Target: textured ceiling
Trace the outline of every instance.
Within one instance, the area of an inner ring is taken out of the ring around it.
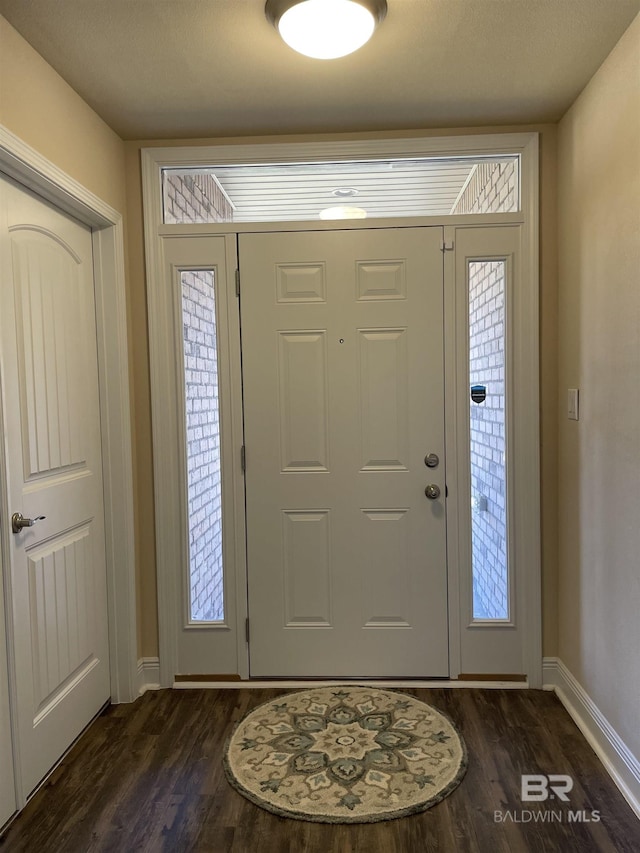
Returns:
[[[560,118],[605,58],[640,9],[640,0],[388,0],[388,16],[369,44],[353,55],[332,61],[309,60],[286,47],[264,16],[264,0],[0,0],[0,12],[123,139],[142,139],[405,129],[554,121]]]

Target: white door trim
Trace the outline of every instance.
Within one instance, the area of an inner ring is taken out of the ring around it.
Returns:
[[[148,303],[151,344],[151,381],[154,440],[154,463],[156,498],[162,493],[162,513],[156,508],[158,523],[156,527],[161,686],[172,686],[176,643],[172,591],[174,564],[165,547],[171,535],[162,519],[178,517],[178,508],[171,505],[175,493],[170,479],[163,480],[165,452],[174,452],[172,446],[160,443],[164,413],[171,412],[166,395],[160,347],[166,346],[166,320],[153,289],[163,280],[162,240],[174,236],[200,236],[269,230],[288,231],[333,229],[336,223],[285,222],[248,224],[236,223],[164,226],[162,219],[162,168],[202,168],[212,163],[227,164],[362,159],[392,156],[477,156],[503,154],[520,154],[521,209],[519,213],[367,220],[366,228],[442,225],[446,228],[470,226],[518,224],[522,226],[523,309],[519,318],[531,332],[519,341],[522,375],[530,379],[525,392],[520,385],[522,402],[515,402],[518,419],[522,417],[522,454],[517,463],[529,475],[530,499],[521,503],[516,518],[526,559],[523,584],[518,593],[525,605],[522,615],[525,635],[523,661],[530,687],[542,686],[540,522],[538,311],[538,187],[539,153],[538,133],[527,133],[487,134],[440,137],[417,134],[406,138],[338,141],[307,140],[290,143],[271,142],[228,145],[146,148],[141,151]],[[456,523],[460,514],[452,501],[448,507],[449,542],[449,614],[450,678],[456,678],[461,671],[460,633],[464,628],[460,613],[459,581],[460,525]],[[455,294],[445,291],[445,322],[447,382],[453,381],[455,358],[450,347],[456,312]],[[451,398],[447,399],[447,448],[452,448],[456,440],[455,403]],[[238,638],[240,677],[249,677],[243,636]],[[235,578],[239,602],[246,601],[241,589],[246,580],[242,572]],[[363,222],[341,222],[340,228],[362,228]],[[447,477],[456,476],[449,453]],[[445,278],[452,263],[445,251]],[[238,609],[238,626],[245,614]]]
[[[199,262],[176,263],[182,252],[188,252],[184,239],[160,241],[158,257],[147,260],[152,399],[157,559],[158,571],[159,664],[160,686],[173,686],[175,673],[179,673],[180,637],[185,645],[186,609],[184,578],[176,568],[186,565],[189,551],[186,526],[178,521],[187,518],[186,485],[184,373],[178,295],[173,288],[175,271],[185,268],[216,269],[217,284],[218,362],[221,429],[225,446],[222,451],[225,620],[217,625],[190,625],[186,631],[192,635],[192,649],[198,646],[195,635],[213,630],[220,638],[225,650],[220,658],[211,661],[211,674],[238,674],[248,678],[248,658],[244,632],[237,627],[244,626],[247,612],[244,511],[244,477],[241,467],[243,424],[242,397],[234,391],[241,387],[239,306],[235,291],[237,261],[235,236],[225,235],[212,239],[196,240],[203,247]]]
[[[0,125],[0,171],[22,184],[91,228],[93,241],[103,466],[108,597],[111,697],[113,703],[133,701],[137,696],[137,636],[133,484],[124,251],[122,215],[88,190],[7,129]],[[2,524],[2,562],[6,564],[7,552],[6,527]],[[4,487],[1,502],[2,519],[9,518]],[[11,669],[13,653],[10,646],[9,663]],[[10,599],[10,590],[5,589],[6,600]],[[9,642],[12,629],[8,627]]]
[[[537,255],[527,251],[525,225],[508,225],[495,228],[469,225],[465,227],[445,227],[445,243],[454,248],[445,254],[445,319],[448,374],[447,379],[447,482],[451,491],[460,498],[448,504],[450,619],[458,625],[451,633],[451,677],[467,672],[526,674],[529,687],[542,687],[540,544],[538,321]],[[507,378],[506,406],[507,426],[507,495],[509,519],[509,583],[511,587],[510,620],[503,625],[489,621],[472,625],[471,531],[469,449],[469,400],[468,295],[466,284],[464,248],[475,235],[484,247],[472,257],[501,259],[506,256],[511,269],[507,276],[507,345],[505,355]],[[500,660],[499,648],[512,651],[518,662],[514,665],[511,653]],[[489,660],[488,667],[477,668],[480,661]]]

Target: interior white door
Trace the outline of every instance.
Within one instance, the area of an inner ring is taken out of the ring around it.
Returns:
[[[436,227],[239,235],[245,419],[250,663],[251,676],[387,677],[448,675],[447,595],[445,530],[442,229]],[[425,457],[432,452],[440,459],[435,468],[426,467]],[[426,485],[436,486],[432,500],[425,496]]]
[[[17,726],[22,789],[27,796],[110,696],[101,443],[91,233],[87,228],[7,179],[1,185],[7,218],[0,232],[3,263],[0,315],[4,442],[6,464],[8,511],[30,519],[44,518],[18,532],[12,532],[10,518],[3,518],[3,535],[9,539],[11,601],[15,651]]]
[[[13,762],[13,746],[10,714],[6,638],[6,627],[4,609],[2,564],[0,559],[0,769],[0,829],[5,824],[16,810],[16,795]]]

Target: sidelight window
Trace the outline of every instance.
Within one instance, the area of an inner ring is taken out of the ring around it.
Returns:
[[[508,620],[510,616],[507,527],[506,429],[505,406],[505,294],[506,262],[502,260],[478,260],[468,262],[469,311],[470,456],[471,473],[471,519],[473,598],[473,620]]]
[[[184,392],[186,417],[187,503],[189,548],[189,597],[191,622],[224,621],[222,512],[220,436],[220,415],[218,385],[218,366],[214,276],[214,270],[187,270],[180,273],[184,364]]]

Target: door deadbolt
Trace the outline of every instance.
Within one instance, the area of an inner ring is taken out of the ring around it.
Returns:
[[[439,456],[434,453],[429,453],[424,460],[425,465],[429,468],[436,468],[439,463]]]

